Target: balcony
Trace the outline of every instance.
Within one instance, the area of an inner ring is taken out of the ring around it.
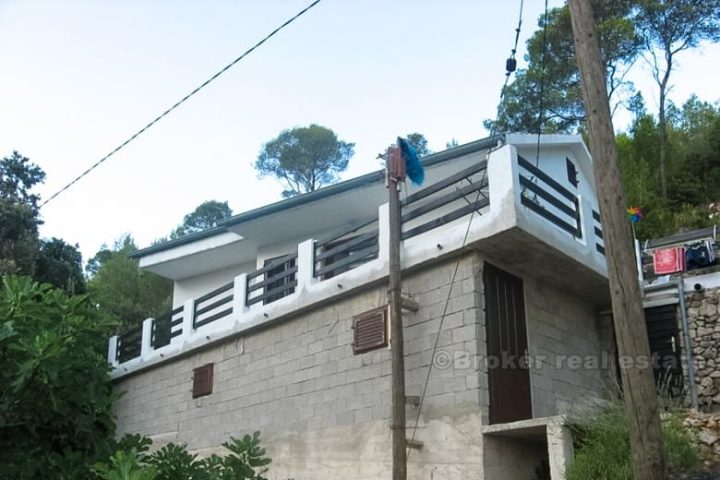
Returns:
[[[541,156],[535,156],[535,137],[517,136],[505,146],[464,164],[437,181],[411,193],[402,192],[402,231],[401,258],[403,270],[408,271],[430,265],[440,259],[472,250],[513,265],[516,269],[566,289],[593,302],[603,302],[607,294],[605,258],[589,155],[577,137],[546,137]],[[200,296],[190,298],[166,314],[146,320],[133,329],[110,339],[107,358],[114,368],[113,377],[117,378],[169,360],[176,356],[288,319],[295,314],[365,287],[386,281],[388,269],[389,212],[387,204],[382,204],[371,217],[348,225],[320,238],[312,238],[301,242],[292,250],[265,260],[260,268],[246,272]],[[559,182],[557,163],[570,157],[583,165],[586,181],[575,190]]]

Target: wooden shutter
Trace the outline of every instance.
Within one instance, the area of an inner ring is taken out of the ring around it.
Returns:
[[[193,398],[209,395],[213,392],[213,370],[214,364],[208,364],[201,367],[195,368],[193,372]]]
[[[353,341],[353,353],[358,354],[388,346],[387,307],[384,306],[361,314],[353,318],[353,328],[354,332]]]

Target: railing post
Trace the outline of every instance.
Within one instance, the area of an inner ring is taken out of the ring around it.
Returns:
[[[233,311],[236,321],[243,322],[243,317],[249,309],[247,306],[247,273],[242,273],[234,278],[233,295]]]
[[[194,309],[195,303],[193,298],[186,300],[183,306],[183,311],[182,332],[181,336],[184,341],[186,341],[193,335],[194,331]]]
[[[144,360],[151,354],[152,350],[151,340],[152,336],[152,325],[153,319],[149,318],[143,321],[142,326],[141,349],[141,353],[140,357]]]
[[[314,276],[315,250],[315,239],[309,239],[298,244],[297,271],[297,291],[301,291],[306,288],[315,283],[317,279]]]
[[[385,203],[378,207],[378,259],[382,262],[389,262],[390,257],[389,252],[390,238],[389,240],[390,230],[389,232],[390,226],[389,203]],[[402,230],[402,224],[401,226],[401,232]]]
[[[515,211],[515,205],[519,203],[522,192],[519,181],[519,171],[517,163],[517,156],[515,148],[511,145],[507,145],[498,150],[494,151],[489,155],[487,169],[488,187],[488,191],[491,209],[496,210],[505,207],[506,203],[511,202],[512,211]]]
[[[110,337],[108,344],[108,363],[115,368],[119,365],[117,358],[117,350],[118,336],[117,335]]]

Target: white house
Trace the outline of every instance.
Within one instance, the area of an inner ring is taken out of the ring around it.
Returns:
[[[614,379],[612,331],[609,318],[601,314],[609,303],[606,266],[590,155],[579,136],[537,135],[508,135],[477,141],[425,157],[426,184],[401,191],[403,294],[414,301],[404,316],[408,435],[413,440],[409,456],[409,479],[529,479],[544,469],[560,480],[573,447],[564,416],[605,395]],[[230,436],[260,430],[272,461],[270,479],[355,479],[390,478],[390,355],[387,338],[388,212],[383,172],[376,172],[234,216],[216,228],[139,251],[140,267],[174,280],[173,312],[143,322],[136,330],[110,340],[109,357],[117,390],[125,393],[115,406],[120,433],[139,432],[161,442],[184,443],[201,454],[211,452]]]

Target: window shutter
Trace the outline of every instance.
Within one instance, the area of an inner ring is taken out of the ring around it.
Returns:
[[[193,398],[209,395],[213,392],[213,370],[214,364],[208,364],[201,367],[195,368],[193,372]]]
[[[353,318],[353,328],[354,332],[353,349],[354,354],[358,354],[388,346],[387,311],[387,306],[383,307],[366,312]]]

